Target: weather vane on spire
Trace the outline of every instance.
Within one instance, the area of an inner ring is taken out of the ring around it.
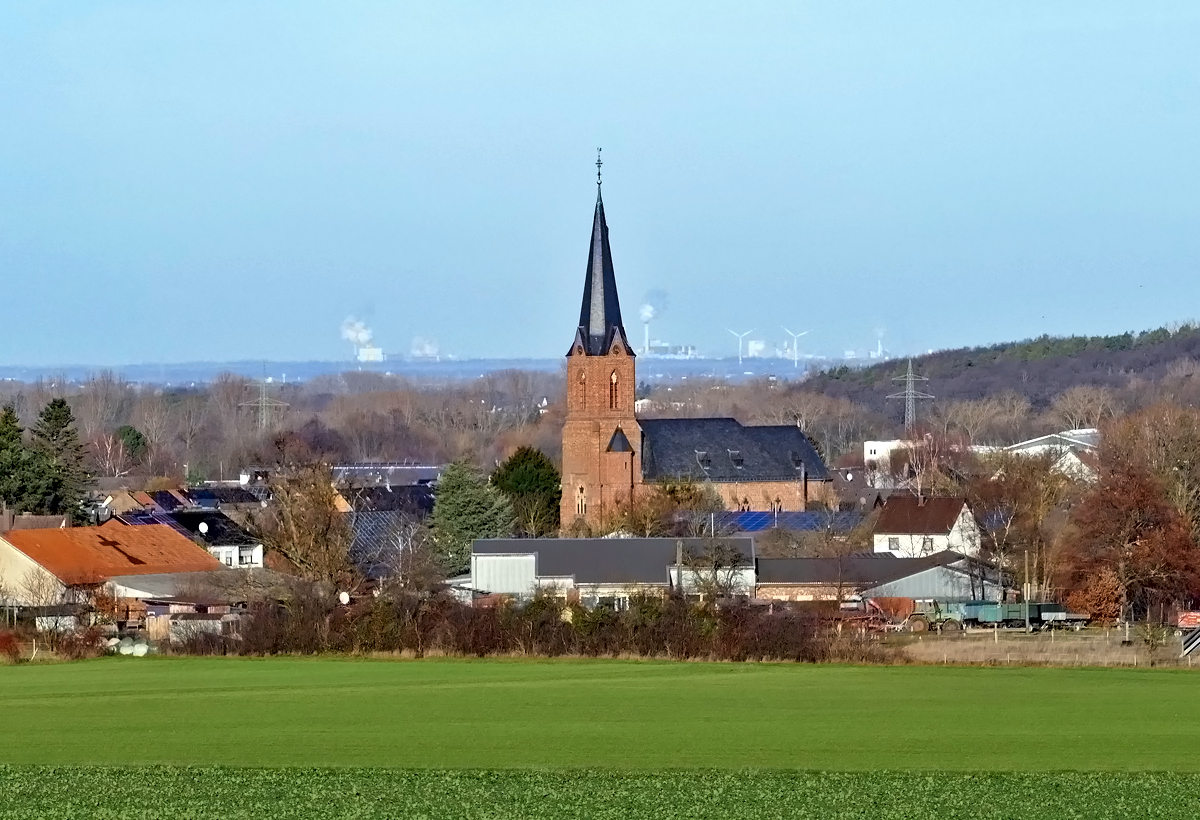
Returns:
[[[602,168],[601,151],[602,149],[598,147],[597,150],[597,158],[596,162],[597,172],[597,182],[598,186],[602,184],[601,177],[601,166]]]

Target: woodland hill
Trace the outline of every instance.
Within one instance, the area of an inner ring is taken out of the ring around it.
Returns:
[[[986,346],[940,351],[912,359],[916,372],[930,379],[930,392],[944,400],[970,400],[1010,392],[1026,397],[1037,411],[1047,408],[1055,397],[1071,387],[1082,385],[1124,389],[1136,380],[1150,381],[1189,376],[1200,357],[1200,326],[1189,323],[1174,327],[1164,327],[1149,331],[1108,336],[1039,337],[1035,339]],[[900,389],[893,378],[903,375],[908,360],[893,360],[858,369],[841,366],[822,372],[806,382],[806,389],[873,407],[883,406],[885,396]]]

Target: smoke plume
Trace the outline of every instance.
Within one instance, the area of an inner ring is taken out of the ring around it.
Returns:
[[[372,331],[361,321],[351,316],[345,319],[341,326],[341,334],[342,338],[358,347],[364,347],[369,346],[373,336]]]
[[[667,309],[668,303],[668,298],[666,292],[658,289],[649,291],[644,297],[643,302],[639,309],[639,315],[640,319],[643,323],[647,323],[654,319],[661,317],[662,313]]]

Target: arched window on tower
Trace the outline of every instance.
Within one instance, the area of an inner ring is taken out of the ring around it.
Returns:
[[[579,486],[576,495],[576,505],[577,515],[582,516],[586,515],[587,509],[585,489],[583,486]]]
[[[575,404],[578,409],[586,409],[586,371],[581,370],[579,374],[574,388],[575,392]]]
[[[618,409],[618,389],[619,379],[616,371],[613,371],[610,378],[609,393],[609,409],[613,410]]]

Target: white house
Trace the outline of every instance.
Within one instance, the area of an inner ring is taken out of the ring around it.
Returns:
[[[900,557],[918,558],[949,550],[971,557],[977,556],[980,548],[981,536],[980,528],[964,497],[919,497],[912,495],[891,495],[882,510],[873,535],[873,548],[876,553],[888,553]]]

